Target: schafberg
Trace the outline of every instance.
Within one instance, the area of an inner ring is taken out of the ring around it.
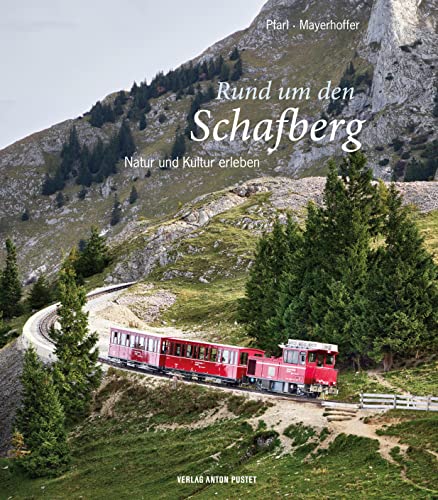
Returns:
[[[324,119],[316,120],[309,129],[309,123],[306,119],[298,120],[299,108],[289,107],[283,111],[279,119],[275,121],[271,119],[265,119],[258,122],[250,133],[251,124],[249,119],[240,120],[240,108],[233,108],[234,118],[229,132],[230,119],[219,120],[213,127],[212,136],[215,141],[222,141],[229,138],[230,142],[235,140],[237,132],[241,130],[241,140],[246,141],[252,137],[256,141],[263,139],[266,143],[274,138],[273,123],[277,124],[275,145],[267,150],[269,155],[277,150],[281,142],[282,136],[286,123],[291,122],[288,135],[290,141],[295,142],[299,141],[309,132],[311,140],[316,142],[328,137],[327,141],[333,141],[338,131],[344,128],[348,138],[342,143],[342,150],[346,152],[355,152],[361,148],[361,143],[355,138],[361,131],[366,120],[355,119],[348,122],[334,119],[330,122]],[[210,128],[202,119],[211,119],[211,110],[199,109],[194,116],[194,121],[204,134],[199,138],[191,131],[191,140],[198,142],[204,141],[210,137]],[[286,115],[292,114],[291,119]]]

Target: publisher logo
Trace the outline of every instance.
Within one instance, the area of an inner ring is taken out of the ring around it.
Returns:
[[[232,476],[202,475],[197,476],[177,476],[177,482],[180,484],[255,484],[257,480],[257,476],[238,476],[230,475]]]

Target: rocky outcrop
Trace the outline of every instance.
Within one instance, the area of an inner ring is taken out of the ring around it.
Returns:
[[[252,206],[250,211],[258,218],[243,216],[235,221],[236,227],[242,227],[257,234],[269,229],[275,216],[285,211],[291,211],[299,218],[310,201],[320,205],[323,203],[323,193],[326,179],[322,177],[312,177],[295,180],[284,177],[266,177],[249,181],[224,191],[201,197],[178,212],[174,219],[157,227],[144,229],[142,234],[139,226],[132,226],[130,231],[124,233],[124,239],[117,239],[117,247],[121,249],[126,248],[115,267],[107,278],[107,282],[121,282],[139,280],[147,276],[158,266],[165,266],[174,262],[178,257],[178,250],[181,242],[196,234],[201,230],[208,230],[208,225],[211,220],[243,204],[247,199],[262,193],[269,193],[269,202],[264,199],[258,205]],[[397,189],[403,194],[405,203],[413,205],[421,212],[425,213],[438,209],[438,183],[422,182],[396,183]],[[164,276],[168,279],[183,275],[178,271],[172,271]],[[185,277],[191,277],[186,272]]]
[[[366,120],[360,140],[376,175],[388,180],[397,164],[404,171],[408,160],[400,159],[421,155],[421,146],[437,137],[433,109],[435,71],[438,63],[436,26],[438,0],[334,0],[323,2],[316,0],[268,0],[249,27],[219,41],[192,61],[206,60],[221,53],[227,59],[234,45],[241,49],[244,73],[237,87],[265,84],[268,79],[273,79],[273,86],[307,86],[315,91],[330,80],[333,86],[338,84],[348,64],[354,59],[360,76],[369,70],[369,80],[344,107],[337,118]],[[96,225],[115,242],[125,240],[125,233],[145,239],[140,246],[149,245],[155,255],[146,258],[131,272],[133,276],[149,272],[156,262],[166,262],[170,254],[161,248],[172,243],[174,235],[182,235],[209,220],[208,210],[189,214],[188,219],[178,214],[175,222],[150,241],[153,221],[166,219],[177,211],[179,200],[185,202],[207,192],[220,190],[231,184],[266,175],[279,175],[296,178],[323,173],[328,158],[342,155],[341,145],[346,139],[346,132],[339,132],[335,142],[327,138],[317,143],[305,139],[293,144],[285,136],[278,151],[268,157],[265,141],[213,140],[189,144],[189,155],[220,159],[229,157],[260,158],[261,169],[213,170],[207,176],[195,169],[178,172],[154,168],[149,179],[145,169],[126,169],[120,163],[118,173],[101,184],[92,184],[84,199],[78,197],[80,187],[70,180],[65,191],[65,206],[59,208],[54,196],[41,196],[42,182],[47,172],[53,172],[59,159],[59,154],[73,124],[77,127],[80,143],[92,146],[99,138],[106,141],[120,123],[106,124],[101,128],[92,127],[85,116],[63,122],[19,141],[0,152],[0,261],[4,255],[1,240],[11,236],[17,244],[19,261],[25,284],[35,278],[37,269],[47,264],[46,272],[53,274],[59,266],[63,255],[87,235],[91,224]],[[140,157],[156,160],[169,154],[177,127],[184,131],[191,95],[177,99],[174,93],[168,92],[151,101],[146,130],[139,131],[136,120],[130,122]],[[211,122],[230,118],[233,107],[241,106],[242,118],[249,117],[252,125],[263,119],[276,119],[288,103],[274,99],[264,102],[249,99],[238,103],[214,99],[204,105],[213,113]],[[334,30],[266,30],[267,18],[292,20],[307,19],[313,22],[347,19],[359,21],[359,30],[348,33],[349,44],[345,44],[345,33]],[[309,101],[292,102],[303,111],[299,114],[311,123],[327,111],[328,101],[317,101],[314,93]],[[109,223],[115,193],[122,202],[122,222],[113,228]],[[127,200],[134,181],[139,195],[137,202],[131,206]],[[393,151],[394,138],[404,143],[403,150]],[[23,223],[21,219],[26,209],[31,219]],[[123,114],[127,116],[131,101],[129,96]],[[113,102],[114,93],[104,100]]]

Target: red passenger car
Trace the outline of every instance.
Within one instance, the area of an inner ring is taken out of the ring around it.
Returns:
[[[157,370],[164,366],[164,353],[162,353],[162,344],[165,338],[164,336],[143,332],[139,330],[131,329],[116,328],[112,327],[110,330],[110,342],[108,358],[123,364],[134,366],[146,369],[153,369]]]
[[[338,350],[337,345],[297,340],[289,340],[286,345],[282,345],[283,353],[280,358],[264,357],[264,350],[163,336],[132,329],[117,328],[112,327],[110,333],[109,358],[121,364],[167,373],[178,373],[187,378],[205,379],[232,384],[252,383],[265,390],[283,393],[316,396],[322,393],[336,393],[337,371],[334,367]]]
[[[261,388],[267,390],[277,392],[317,396],[322,393],[336,393],[337,370],[334,368],[336,356],[338,352],[337,345],[317,342],[294,340],[290,339],[286,345],[281,345],[283,352],[280,358],[267,358],[249,357],[247,376]]]
[[[166,354],[165,359],[165,370],[179,373],[191,377],[195,376],[199,379],[216,379],[219,381],[230,383],[240,383],[246,378],[247,366],[249,357],[260,357],[264,355],[264,351],[259,349],[249,348],[190,340],[186,340],[181,338],[167,338],[163,340],[163,345]]]

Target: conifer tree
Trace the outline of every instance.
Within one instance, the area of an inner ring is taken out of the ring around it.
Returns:
[[[114,201],[113,207],[111,215],[110,224],[113,226],[117,225],[120,221],[121,217],[121,205],[119,201],[117,196],[115,196]]]
[[[44,275],[40,274],[36,282],[32,286],[28,300],[29,305],[32,310],[36,310],[40,309],[49,304],[52,300],[52,292],[48,284]]]
[[[140,119],[138,127],[140,131],[145,130],[147,125],[146,118],[146,117],[144,113],[143,113],[140,118]]]
[[[171,154],[171,159],[175,159],[181,157],[185,154],[186,150],[185,139],[184,134],[177,132],[174,143],[172,147]]]
[[[240,56],[237,60],[231,73],[230,80],[233,81],[237,81],[241,78],[243,70],[242,69],[242,62],[240,58]]]
[[[299,336],[301,338],[327,341],[339,344],[344,356],[350,357],[359,365],[360,355],[368,344],[361,320],[366,303],[364,291],[368,276],[368,258],[371,239],[378,234],[381,221],[378,186],[373,185],[371,173],[366,167],[365,157],[360,153],[349,156],[341,165],[339,178],[336,166],[332,162],[325,186],[323,207],[309,206],[303,245],[303,255],[296,274],[299,278],[291,284],[284,284],[281,305],[278,311],[277,324],[283,325],[285,337]],[[288,285],[292,292],[287,293]]]
[[[232,61],[234,61],[240,58],[240,54],[238,49],[236,45],[230,55],[229,59]]]
[[[0,348],[7,344],[8,340],[9,340],[8,335],[8,334],[10,330],[9,326],[3,322],[3,315],[1,311],[0,312]]]
[[[56,475],[65,469],[69,461],[69,452],[65,427],[65,418],[63,409],[49,369],[45,368],[32,347],[26,351],[23,372],[21,378],[23,389],[22,405],[17,412],[16,421],[16,433],[22,436],[22,444],[27,451],[18,458],[20,464],[32,477]]]
[[[129,202],[130,204],[134,204],[137,200],[138,198],[138,194],[137,190],[135,186],[132,186],[132,188],[129,197]]]
[[[129,157],[132,156],[135,151],[135,145],[130,128],[126,120],[124,120],[119,130],[118,137],[118,154],[119,158]]]
[[[109,263],[108,250],[105,239],[104,237],[99,235],[97,227],[93,226],[91,230],[90,238],[83,243],[83,248],[80,252],[77,260],[76,260],[74,265],[76,273],[83,278],[85,278],[102,272]]]
[[[65,197],[63,193],[59,191],[55,199],[56,204],[57,208],[62,208],[65,204]]]
[[[292,263],[296,258],[301,246],[301,233],[291,217],[288,218],[285,226],[277,220],[274,225],[272,233],[263,237],[259,242],[254,263],[250,271],[250,275],[246,287],[246,297],[241,300],[239,310],[240,319],[247,324],[248,334],[256,339],[259,346],[273,353],[278,352],[278,344],[285,339],[277,328],[274,321],[279,303],[280,295],[280,287],[286,271],[292,272]]]
[[[402,207],[402,199],[392,184],[388,197],[388,214],[382,231],[386,242],[377,249],[372,263],[367,291],[368,305],[365,317],[366,326],[371,336],[373,356],[378,360],[383,358],[385,370],[391,369],[394,355],[411,355],[427,345],[427,352],[433,351],[438,345],[438,307],[437,268],[423,244],[423,240],[407,207]]]
[[[220,81],[228,81],[230,74],[230,69],[228,65],[224,62],[223,61],[221,65],[219,77]]]
[[[83,186],[90,187],[92,182],[92,176],[90,170],[90,152],[87,146],[85,145],[81,148],[80,163],[79,161],[78,175],[76,181],[76,183]]]
[[[16,248],[11,239],[8,238],[5,243],[7,255],[5,267],[0,276],[0,309],[3,313],[3,318],[11,318],[20,314],[22,309],[20,302],[22,295],[22,289],[19,277],[17,262]]]
[[[54,366],[53,376],[68,422],[74,421],[88,410],[93,391],[97,388],[100,382],[101,374],[100,368],[96,365],[98,357],[98,351],[97,346],[98,334],[89,332],[88,323],[88,313],[83,311],[86,301],[86,290],[76,282],[76,274],[74,270],[74,255],[70,255],[65,261],[59,275],[58,285],[60,304],[57,310],[60,329],[56,329],[52,327],[50,335],[55,345],[55,353],[57,360]]]

